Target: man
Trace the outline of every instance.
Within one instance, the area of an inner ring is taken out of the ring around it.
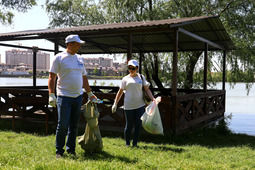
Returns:
[[[65,151],[64,148],[66,136],[67,136],[67,140],[66,145],[67,153],[71,154],[75,156],[75,151],[77,131],[77,125],[80,117],[82,101],[83,92],[82,88],[84,87],[87,93],[90,100],[96,97],[91,91],[86,74],[87,74],[84,65],[83,58],[79,55],[76,54],[81,47],[81,43],[82,44],[86,42],[81,40],[78,35],[70,35],[65,38],[66,47],[66,51],[60,53],[56,55],[51,65],[48,83],[49,93],[49,104],[55,108],[57,104],[58,116],[58,123],[56,131],[56,158],[62,157]],[[58,77],[57,84],[57,99],[55,93],[55,87],[56,77]]]

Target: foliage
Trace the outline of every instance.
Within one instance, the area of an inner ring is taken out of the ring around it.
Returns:
[[[50,27],[64,27],[77,26],[86,25],[97,24],[101,24],[106,22],[102,12],[100,6],[96,5],[95,1],[93,0],[64,0],[66,1],[60,0],[55,1],[46,0],[46,11],[49,15],[51,21],[50,22]]]
[[[47,0],[46,9],[51,18],[50,27],[77,26],[95,24],[101,24],[108,23],[153,20],[200,16],[219,15],[224,25],[231,37],[237,49],[228,53],[227,58],[227,69],[231,72],[233,77],[229,79],[235,82],[237,74],[244,73],[248,74],[241,74],[245,82],[253,82],[255,59],[254,55],[255,51],[254,46],[254,20],[255,16],[254,7],[255,1],[249,0],[217,0],[213,1],[201,0],[195,0],[191,1],[183,0],[102,0],[97,2],[89,0],[77,0],[73,1],[69,0],[65,1],[61,0],[53,1]],[[171,72],[172,53],[166,53],[162,54],[148,53],[143,55],[143,72],[147,77],[147,79],[152,85],[160,88],[164,86],[171,86]],[[201,74],[201,66],[203,62],[203,52],[187,52],[185,53],[179,53],[179,62],[178,69],[183,73],[178,75],[178,87],[190,88],[201,87],[201,77],[195,77]],[[223,54],[220,52],[211,52],[209,58],[209,62],[208,73],[213,72],[217,68],[222,68],[222,58]],[[209,82],[215,81],[212,77],[208,77]],[[133,58],[138,58],[138,54],[133,54]]]
[[[0,3],[0,23],[3,24],[12,24],[14,15],[12,11],[13,10],[17,10],[19,12],[25,12],[30,9],[37,4],[36,1],[37,0],[2,0]]]
[[[97,75],[98,74],[98,70],[96,65],[95,68],[93,71],[93,75]]]

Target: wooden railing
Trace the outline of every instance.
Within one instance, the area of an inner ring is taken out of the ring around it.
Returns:
[[[201,124],[207,124],[220,118],[223,118],[225,110],[225,92],[224,90],[220,90],[218,91],[200,92],[196,93],[183,95],[179,96],[176,97],[176,120],[175,131],[178,133],[185,130],[190,129],[197,126]]]
[[[161,96],[162,100],[159,106],[162,121],[165,133],[171,132],[175,133],[179,133],[185,130],[190,129],[202,123],[205,124],[223,117],[225,110],[225,91],[223,90],[203,92],[202,90],[190,90],[178,89],[178,96],[175,98],[171,96],[171,89],[157,89],[152,88],[151,90],[154,94],[154,97]],[[8,115],[12,117],[14,123],[16,118],[29,121],[35,118],[46,122],[46,134],[48,130],[48,122],[53,121],[56,125],[57,121],[57,109],[49,108],[48,103],[48,91],[46,86],[41,86],[36,89],[30,89],[33,87],[5,87],[0,88],[0,116]],[[118,90],[118,87],[101,86],[91,86],[93,92],[99,99],[103,100],[103,104],[98,104],[98,109],[100,113],[99,124],[101,129],[113,131],[122,131],[125,125],[125,119],[123,107],[124,99],[124,94],[118,104],[117,113],[113,114],[111,108]],[[80,124],[84,127],[86,122],[82,113],[81,115]],[[83,104],[87,103],[87,94],[84,92]],[[13,128],[16,126],[13,122]],[[36,113],[40,110],[39,114]]]

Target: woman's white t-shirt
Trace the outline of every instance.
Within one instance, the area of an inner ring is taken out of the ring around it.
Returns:
[[[74,98],[79,96],[79,95],[83,94],[82,85],[83,87],[83,76],[88,74],[87,73],[85,69],[84,62],[83,58],[79,55],[75,54],[76,55],[72,55],[65,51],[60,53],[56,55],[52,63],[51,67],[49,71],[58,75],[57,86],[57,95],[60,96],[65,96]]]
[[[143,82],[142,80],[140,76],[141,75],[139,75],[135,77],[131,77],[130,74],[124,77],[123,78],[121,82],[120,89],[123,89],[125,93],[124,102],[124,109],[127,110],[131,110],[139,108],[146,105],[145,104],[143,97],[142,86],[150,85],[149,84],[145,79],[143,75]]]

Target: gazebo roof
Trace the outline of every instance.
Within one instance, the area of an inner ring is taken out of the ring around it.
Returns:
[[[82,40],[86,40],[86,44],[78,51],[83,54],[104,54],[123,53],[127,53],[130,34],[132,37],[132,53],[149,52],[169,52],[173,51],[173,30],[179,29],[178,42],[178,51],[203,51],[205,42],[209,43],[208,50],[233,50],[235,47],[221,21],[218,16],[202,16],[198,17],[183,18],[149,21],[135,22],[94,25],[75,27],[51,29],[31,30],[6,33],[0,33],[0,42],[7,41],[15,41],[37,39],[45,39],[54,42],[58,42],[60,46],[65,47],[65,37],[70,34],[78,34]]]

